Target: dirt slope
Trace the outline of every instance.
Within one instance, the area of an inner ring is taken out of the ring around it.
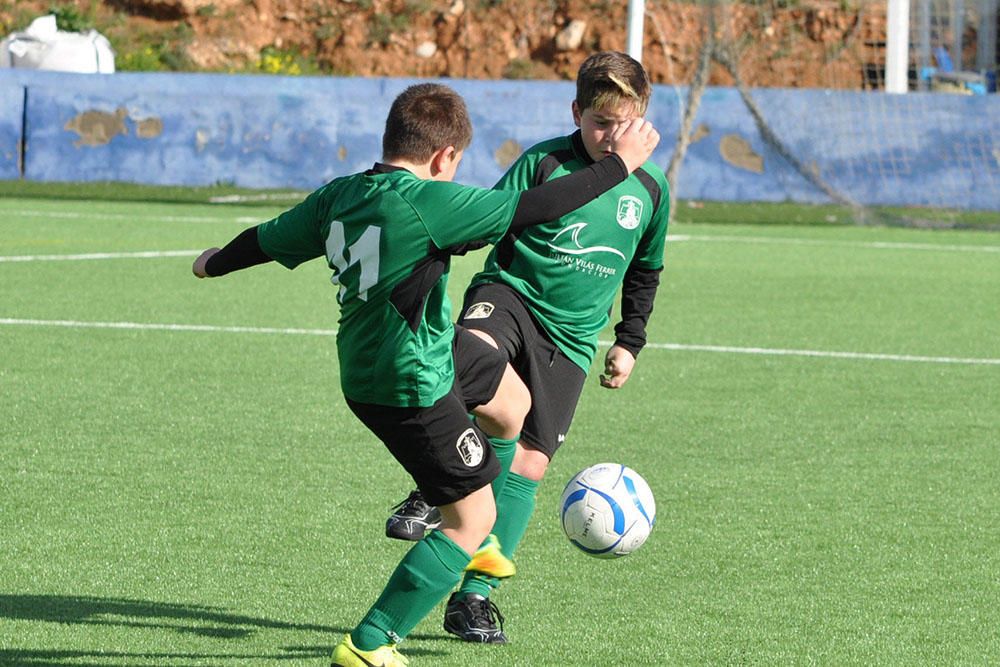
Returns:
[[[95,26],[110,38],[118,53],[119,69],[172,69],[379,76],[443,76],[461,78],[501,78],[572,79],[581,61],[593,50],[625,48],[628,3],[624,0],[567,0],[535,2],[515,0],[64,0],[62,13]],[[884,15],[880,4],[867,6],[863,11],[832,0],[810,0],[792,7],[780,0],[728,6],[718,12],[718,37],[737,52],[745,82],[754,86],[863,88],[876,76],[884,37]],[[705,11],[698,4],[647,0],[644,61],[656,83],[688,83],[693,75],[704,36]],[[0,27],[7,31],[23,28],[31,17],[49,11],[52,0],[0,0]],[[724,85],[733,83],[727,71],[717,65],[712,67],[710,83]]]

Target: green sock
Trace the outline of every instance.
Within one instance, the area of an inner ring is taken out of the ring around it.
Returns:
[[[379,598],[351,634],[352,641],[361,650],[374,650],[380,646],[400,641],[453,589],[470,560],[471,556],[440,531],[435,530],[413,546],[396,568]]]
[[[535,481],[514,473],[510,473],[500,494],[497,498],[497,519],[492,532],[499,540],[502,553],[509,558],[513,558],[513,554],[524,535],[535,507],[535,497],[539,482]],[[499,586],[501,580],[481,574],[469,572],[465,576],[458,592],[464,594],[475,593],[488,597],[492,590]]]
[[[501,466],[501,470],[500,474],[492,483],[494,498],[498,498],[504,486],[509,473],[516,449],[516,444],[520,436],[516,436],[512,439],[505,439],[490,437],[489,441],[492,445]]]

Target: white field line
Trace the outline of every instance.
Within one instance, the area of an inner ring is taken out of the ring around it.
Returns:
[[[930,356],[853,352],[771,348],[744,347],[659,343],[647,343],[646,348],[669,350],[776,356],[790,356],[885,361],[926,363],[980,365],[1000,365],[1000,358],[972,358],[937,356]],[[610,342],[601,341],[601,345],[610,346]]]
[[[226,217],[216,216],[150,215],[137,215],[114,213],[97,213],[62,211],[19,210],[9,211],[0,211],[6,218],[17,217],[49,218],[56,219],[106,221],[142,221],[165,222],[198,223],[259,223],[267,220],[266,216],[257,217],[249,216],[230,216]]]
[[[246,202],[271,201],[283,202],[298,202],[306,197],[311,193],[302,191],[304,192],[274,193],[267,193],[251,195],[224,195],[211,197],[207,200],[211,204],[224,204]]]
[[[913,250],[1000,253],[1000,246],[990,245],[969,245],[870,241],[844,241],[787,237],[769,237],[726,235],[668,235],[667,242],[709,242],[788,245],[804,246],[843,247],[890,250]]]
[[[920,363],[979,365],[1000,365],[1000,358],[972,358],[833,351],[681,344],[667,343],[648,343],[646,348],[662,350],[776,356],[792,356],[839,359]],[[69,320],[55,320],[0,318],[0,325],[131,330],[268,334],[295,335],[334,336],[338,332],[334,329],[273,328],[263,327],[144,323],[130,322],[100,322]],[[600,341],[601,346],[608,347],[611,343],[607,341]]]
[[[9,262],[56,261],[104,260],[113,259],[147,259],[197,256],[203,251],[197,250],[178,250],[176,251],[146,251],[111,253],[107,252],[101,253],[66,254],[26,255],[0,256],[0,263]]]
[[[812,246],[856,247],[874,249],[971,252],[1000,253],[1000,246],[947,245],[939,244],[871,242],[830,241],[781,237],[708,236],[684,235],[670,235],[667,241],[674,242],[713,242],[777,244]],[[122,259],[148,259],[195,256],[201,253],[195,250],[179,250],[177,251],[143,251],[112,253],[61,254],[0,256],[0,262],[57,261]],[[187,221],[244,222],[253,220],[238,218],[231,219],[188,218]]]
[[[795,245],[802,246],[852,247],[874,249],[944,251],[1000,253],[1000,246],[992,245],[971,245],[870,241],[844,241],[787,237],[772,237],[729,235],[706,235],[668,234],[667,242],[683,242],[687,241],[706,242]],[[8,217],[16,216],[61,219],[128,221],[176,222],[197,223],[228,223],[251,224],[265,221],[268,217],[240,216],[224,217],[208,216],[135,215],[112,213],[93,213],[66,211],[47,211],[22,209],[10,211],[0,211],[4,215]]]
[[[155,323],[119,322],[102,322],[67,320],[53,320],[0,318],[0,325],[79,328],[184,332],[206,332],[299,335],[328,336],[336,335],[336,330],[322,329],[278,328],[242,326],[223,326],[207,325]]]

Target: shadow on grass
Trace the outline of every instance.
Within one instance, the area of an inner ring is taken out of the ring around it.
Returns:
[[[0,650],[0,666],[39,667],[113,667],[117,665],[132,667],[193,667],[206,664],[206,659],[213,664],[258,664],[265,661],[287,661],[292,664],[300,664],[304,661],[320,662],[327,659],[333,647],[294,648],[287,647],[269,655],[246,653],[173,653],[64,650],[22,650],[18,649]]]
[[[227,664],[240,664],[255,665],[264,662],[278,662],[285,661],[291,664],[326,664],[332,651],[332,645],[311,647],[283,647],[273,654],[229,653],[133,653],[101,651],[46,650],[0,650],[0,667],[113,667],[117,665],[132,667],[192,667],[204,666],[208,660],[212,665]],[[423,656],[428,659],[444,653],[423,649],[411,649],[406,651],[407,656]]]
[[[287,646],[278,648],[269,654],[229,652],[214,653],[124,652],[110,650],[0,649],[0,666],[49,667],[111,667],[118,664],[133,667],[188,667],[197,664],[254,664],[285,661],[297,664],[328,658],[335,643],[351,628],[301,623],[293,623],[232,613],[216,607],[97,597],[45,595],[0,595],[0,619],[45,622],[73,625],[115,626],[124,628],[157,629],[214,639],[245,639],[261,629],[270,629],[331,634],[331,643],[327,646]],[[438,652],[415,647],[405,652],[411,655],[442,655]]]
[[[214,607],[110,598],[48,595],[0,595],[0,618],[73,624],[108,625],[142,628],[163,628],[182,633],[219,638],[243,638],[262,628],[334,633],[341,634],[348,630],[324,625],[291,623],[230,613]]]

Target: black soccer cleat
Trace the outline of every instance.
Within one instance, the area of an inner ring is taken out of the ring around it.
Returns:
[[[414,490],[408,497],[393,508],[393,513],[386,522],[386,535],[391,538],[409,541],[418,541],[423,539],[425,532],[438,527],[443,521],[439,510],[426,502],[419,490]]]
[[[504,618],[494,603],[489,599],[474,593],[459,597],[460,593],[455,593],[448,599],[443,627],[447,631],[465,641],[479,643],[507,644],[508,640],[503,630]]]

